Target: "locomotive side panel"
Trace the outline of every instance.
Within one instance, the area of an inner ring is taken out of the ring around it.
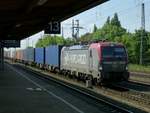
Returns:
[[[93,78],[95,78],[99,79],[100,78],[100,74],[99,63],[99,56],[97,51],[98,50],[94,48],[90,48],[89,55],[89,59],[90,65],[89,69],[91,73],[93,76]]]
[[[61,69],[69,70],[83,73],[90,74],[89,71],[89,56],[88,58],[89,54],[88,49],[84,49],[78,50],[79,49],[73,50],[68,50],[62,49],[61,58]]]

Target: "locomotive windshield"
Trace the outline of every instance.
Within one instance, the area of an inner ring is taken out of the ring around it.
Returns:
[[[126,53],[124,47],[118,47],[112,46],[114,47],[107,46],[109,47],[103,47],[102,52],[102,56],[103,58],[112,57],[126,57]]]

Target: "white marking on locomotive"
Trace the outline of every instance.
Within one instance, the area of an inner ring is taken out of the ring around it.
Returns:
[[[86,54],[70,54],[66,53],[64,59],[64,63],[67,64],[69,63],[74,64],[83,64],[83,65],[87,63],[86,60],[87,58]]]

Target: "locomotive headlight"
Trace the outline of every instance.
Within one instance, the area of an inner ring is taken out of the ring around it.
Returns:
[[[102,70],[102,66],[99,66],[99,70]]]
[[[128,70],[128,66],[126,66],[126,70]]]

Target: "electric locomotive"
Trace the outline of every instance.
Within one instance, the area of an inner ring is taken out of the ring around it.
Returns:
[[[65,70],[64,71],[73,75],[80,79],[90,79],[94,81],[94,83],[114,82],[118,81],[127,80],[128,80],[129,76],[128,67],[127,68],[128,62],[128,56],[125,47],[121,44],[109,42],[97,42],[99,43],[94,43],[87,45],[79,45],[67,47],[63,47],[62,51],[61,52],[61,70]]]

